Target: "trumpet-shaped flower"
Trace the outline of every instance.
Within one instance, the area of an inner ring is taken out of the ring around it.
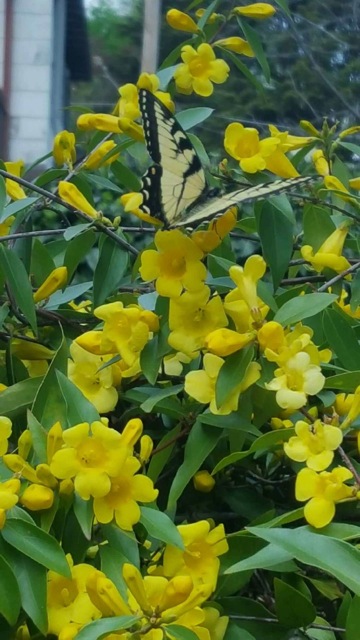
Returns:
[[[0,457],[7,453],[8,445],[8,440],[12,432],[12,422],[8,417],[4,416],[0,416]]]
[[[329,175],[330,171],[330,167],[328,162],[326,159],[322,150],[315,150],[312,155],[312,160],[316,170],[318,174],[324,177]]]
[[[193,91],[199,95],[205,97],[210,96],[213,92],[213,83],[223,83],[227,80],[230,70],[228,64],[223,60],[216,59],[215,53],[210,45],[206,43],[203,43],[196,49],[190,45],[185,45],[181,51],[181,56],[183,63],[179,65],[175,71],[174,76],[177,89],[180,93],[191,94]]]
[[[138,192],[128,192],[130,193],[123,194],[120,198],[120,202],[124,209],[125,213],[130,213],[134,215],[145,222],[147,222],[156,226],[159,226],[163,224],[159,219],[155,218],[141,210],[140,207],[143,202],[143,195]]]
[[[142,350],[147,343],[153,331],[157,331],[159,326],[158,321],[158,317],[153,312],[142,309],[139,305],[134,305],[124,308],[123,302],[118,301],[103,305],[95,309],[94,314],[96,317],[104,321],[104,325],[101,337],[101,343],[102,353],[119,353],[128,367],[130,367],[135,364],[139,357]]]
[[[353,198],[350,192],[345,186],[336,176],[332,175],[326,175],[324,178],[324,184],[326,188],[330,191],[334,191],[336,196],[346,202],[350,202],[356,205],[358,204],[357,199]]]
[[[76,160],[75,136],[73,133],[66,130],[64,130],[55,135],[53,146],[53,156],[56,164],[60,166],[65,164],[72,170],[73,164]]]
[[[316,395],[323,387],[325,382],[325,378],[321,372],[321,368],[317,365],[311,364],[311,357],[305,352],[300,351],[292,357],[281,367],[275,370],[275,378],[265,385],[267,389],[276,391],[276,400],[278,405],[282,408],[290,411],[294,411],[302,407],[306,404],[308,395]]]
[[[113,115],[98,113],[81,114],[77,120],[77,127],[82,130],[89,131],[93,130],[97,130],[105,132],[118,133],[122,133],[122,130],[120,126],[119,118]]]
[[[169,26],[175,30],[184,31],[190,33],[195,33],[198,31],[198,27],[194,20],[187,14],[183,12],[176,9],[170,9],[166,15],[166,20]]]
[[[338,427],[326,424],[317,419],[312,425],[302,420],[295,423],[295,428],[296,436],[290,438],[288,442],[284,443],[284,451],[289,458],[298,462],[305,462],[309,468],[318,471],[323,471],[332,463],[334,456],[334,451],[340,446],[343,436],[342,431]]]
[[[5,181],[5,185],[7,194],[12,200],[16,200],[21,199],[26,197],[26,194],[24,190],[16,181],[6,178]],[[24,167],[24,162],[21,160],[13,162],[4,162],[5,170],[10,173],[16,177],[20,177]]]
[[[192,233],[191,238],[203,253],[208,253],[212,251],[221,244],[222,241],[231,230],[235,227],[237,220],[237,207],[230,207],[224,214],[210,222],[207,230],[196,231]]]
[[[21,484],[19,478],[14,478],[0,483],[0,530],[4,527],[6,519],[6,511],[10,509],[17,504],[19,498],[18,495],[20,490]]]
[[[273,6],[268,3],[258,2],[251,4],[242,6],[234,7],[233,11],[236,15],[248,17],[254,19],[265,19],[271,17],[275,14],[276,10]]]
[[[60,639],[69,640],[75,637],[79,630],[86,624],[102,616],[99,609],[93,604],[88,595],[86,588],[86,583],[93,575],[97,570],[89,564],[80,564],[73,566],[71,558],[67,556],[71,571],[71,578],[65,577],[51,570],[48,572],[47,583],[47,600],[48,626],[48,633],[53,634]]]
[[[145,250],[141,256],[141,266],[139,270],[142,279],[146,281],[156,280],[156,289],[161,296],[172,297],[180,296],[184,288],[189,291],[196,291],[202,289],[206,274],[206,269],[201,260],[204,254],[193,241],[179,230],[157,231],[154,241],[158,250]]]
[[[299,323],[293,328],[285,329],[278,323],[274,321],[266,322],[258,331],[257,335],[260,347],[268,361],[275,362],[281,367],[286,366],[287,361],[298,353],[303,352],[307,353],[310,358],[311,364],[318,365],[322,362],[329,362],[333,353],[328,349],[319,350],[311,340],[313,333],[312,329]]]
[[[152,480],[144,475],[137,473],[141,466],[141,462],[133,456],[128,456],[123,464],[117,476],[111,479],[111,487],[109,492],[104,496],[94,498],[94,514],[99,523],[110,523],[114,518],[118,526],[122,529],[131,531],[133,527],[140,519],[141,514],[138,502],[151,503],[158,497],[158,490],[154,489]]]
[[[75,341],[70,345],[70,352],[71,358],[68,362],[68,377],[80,390],[83,394],[96,408],[101,413],[106,413],[114,409],[118,400],[118,394],[116,387],[121,383],[121,370],[118,362],[105,366],[107,362],[112,359],[113,355],[95,355],[84,349]]]
[[[290,134],[286,131],[281,132],[275,125],[270,125],[268,126],[271,136],[280,139],[280,149],[285,152],[292,150],[299,149],[312,143],[315,139],[313,136],[309,137],[297,136]]]
[[[251,362],[244,376],[232,390],[226,401],[218,408],[216,401],[216,384],[219,373],[224,361],[223,359],[213,354],[208,353],[204,355],[203,370],[191,371],[185,376],[185,391],[192,397],[199,402],[205,404],[209,404],[210,412],[217,415],[227,415],[237,410],[240,395],[260,378],[260,365],[255,362]]]
[[[250,45],[247,41],[242,38],[238,36],[233,36],[218,40],[214,42],[214,46],[219,46],[236,53],[244,55],[248,57],[254,57],[254,52]]]
[[[88,500],[92,496],[96,498],[105,496],[111,489],[111,479],[117,476],[129,454],[128,447],[123,444],[121,436],[118,432],[110,428],[103,422],[97,421],[90,424],[82,423],[63,431],[64,446],[55,452],[50,463],[50,468],[55,477],[59,479],[70,479],[75,478],[75,489],[84,500]]]
[[[64,288],[66,284],[68,276],[68,272],[67,267],[64,266],[56,268],[50,273],[42,284],[33,295],[34,302],[37,303],[51,296],[55,292],[60,289]]]
[[[96,219],[100,217],[99,213],[89,202],[77,187],[73,184],[69,182],[65,181],[60,181],[58,185],[58,189],[60,198],[73,207],[78,210],[84,213],[91,218]]]
[[[360,305],[359,305],[353,309],[352,309],[351,305],[347,291],[343,289],[340,295],[338,300],[336,302],[342,310],[342,311],[348,315],[353,318],[360,319]]]
[[[102,166],[108,165],[117,160],[121,152],[113,153],[109,156],[108,155],[117,148],[116,144],[113,140],[109,140],[104,142],[99,146],[94,149],[87,157],[83,167],[88,170],[94,170]]]
[[[169,320],[169,326],[171,331],[168,340],[169,344],[176,350],[186,354],[193,358],[196,357],[198,351],[204,347],[206,336],[213,330],[226,326],[228,323],[220,296],[216,295],[210,298],[210,289],[205,286],[199,291],[193,292],[185,292],[180,297],[170,299]]]
[[[230,292],[225,296],[224,306],[226,313],[232,318],[239,333],[245,333],[252,330],[257,324],[262,325],[264,318],[268,312],[268,308],[257,295],[257,283],[264,274],[266,269],[266,264],[263,258],[257,255],[254,255],[248,258],[243,268],[237,265],[230,267],[229,274],[237,287]]]
[[[258,131],[254,128],[249,128],[245,127],[240,123],[231,123],[225,131],[224,147],[228,154],[239,162],[241,169],[245,172],[252,174],[266,169],[279,176],[285,178],[291,178],[299,175],[285,154],[281,147],[281,138],[273,136],[260,140]]]
[[[335,514],[335,503],[350,497],[353,495],[353,487],[343,484],[354,476],[348,468],[339,466],[335,468],[331,472],[325,471],[318,473],[312,469],[304,468],[298,474],[296,480],[295,491],[296,499],[300,501],[308,501],[304,509],[304,515],[308,523],[316,528],[320,528],[325,526],[330,523]]]
[[[226,540],[224,526],[221,524],[211,530],[209,521],[203,520],[192,524],[180,525],[177,527],[183,541],[185,547],[184,551],[171,545],[166,546],[163,559],[163,563],[164,575],[170,577],[182,575],[186,575],[190,576],[194,584],[204,583],[209,584],[215,589],[220,566],[220,562],[218,557],[228,551],[228,544]]]
[[[220,357],[224,357],[233,353],[243,348],[253,341],[256,335],[256,332],[249,332],[241,334],[235,331],[225,328],[217,329],[206,336],[205,345],[210,352]]]
[[[341,255],[343,250],[344,243],[349,229],[344,225],[341,225],[325,240],[315,253],[314,250],[310,245],[304,245],[301,249],[301,256],[312,265],[313,269],[319,273],[323,271],[324,268],[329,268],[339,273],[349,268],[350,264],[346,258]]]

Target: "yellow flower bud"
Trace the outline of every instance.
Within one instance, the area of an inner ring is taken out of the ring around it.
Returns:
[[[340,131],[339,138],[341,139],[347,136],[353,135],[359,133],[360,131],[360,127],[358,124],[357,126],[353,126],[344,130],[341,133]]]
[[[7,178],[5,181],[6,190],[7,194],[12,200],[16,200],[21,199],[26,197],[26,194],[23,188],[17,183],[13,180]],[[25,163],[21,160],[13,162],[4,162],[5,170],[10,173],[17,177],[20,177]]]
[[[232,354],[248,345],[254,338],[254,332],[241,333],[225,328],[215,330],[208,335],[205,340],[205,345],[210,352],[218,356],[223,357]]]
[[[20,455],[16,454],[7,454],[3,456],[3,461],[8,468],[15,473],[20,475],[27,480],[34,483],[37,483],[37,478],[36,473],[32,466],[23,459]]]
[[[106,132],[118,133],[122,133],[119,122],[119,118],[113,115],[97,113],[98,114],[94,114],[82,114],[77,120],[77,127],[82,130],[94,130],[94,129]]]
[[[20,499],[21,504],[31,511],[36,511],[41,510],[48,509],[52,506],[54,499],[54,494],[52,490],[48,487],[42,485],[36,484],[30,484],[25,490]]]
[[[118,146],[116,144],[113,140],[110,140],[105,142],[96,149],[90,153],[86,160],[84,164],[84,168],[88,170],[93,170],[98,168],[102,166],[108,165],[115,161],[120,156],[120,152],[114,154],[104,160],[105,156]]]
[[[153,312],[148,310],[143,310],[140,315],[140,319],[146,323],[151,331],[156,332],[159,330],[159,319],[157,315]]]
[[[305,120],[301,120],[300,122],[300,126],[301,126],[303,130],[311,135],[318,137],[320,137],[321,134],[320,133],[309,121]]]
[[[17,629],[15,639],[18,640],[31,640],[31,638],[30,633],[26,624],[23,624]]]
[[[36,466],[36,474],[38,478],[39,483],[44,485],[53,489],[57,487],[58,481],[52,473],[48,464],[42,463]]]
[[[65,164],[72,168],[73,164],[76,160],[75,137],[73,133],[66,130],[63,130],[56,135],[54,139],[53,148],[53,156],[56,164],[60,166]]]
[[[317,150],[313,152],[312,159],[313,162],[316,170],[318,174],[322,176],[326,176],[329,175],[330,168],[322,150]]]
[[[135,418],[128,421],[123,430],[121,436],[122,443],[128,446],[133,447],[141,436],[143,429],[143,424],[141,420],[137,418]]]
[[[360,190],[360,177],[356,177],[349,180],[349,185],[352,189],[356,190]]]
[[[174,29],[191,33],[196,33],[198,30],[198,26],[190,16],[183,12],[176,9],[170,9],[166,15],[166,20],[169,26]]]
[[[63,288],[67,281],[68,273],[67,268],[63,266],[54,269],[39,288],[34,294],[33,297],[35,303],[46,299],[56,291]]]
[[[119,117],[119,124],[123,132],[128,134],[132,138],[137,141],[144,142],[144,135],[142,127],[128,118],[124,117]]]
[[[237,15],[243,16],[255,19],[263,19],[271,17],[275,14],[276,10],[273,6],[267,3],[258,2],[248,5],[236,7],[232,11]]]
[[[90,217],[95,219],[100,217],[98,212],[96,210],[88,201],[85,197],[75,185],[69,182],[65,181],[60,181],[58,185],[58,189],[60,198],[69,204],[76,209],[81,211]]]
[[[218,21],[219,20],[224,18],[225,17],[221,14],[215,13],[211,13],[207,20],[207,24],[212,24]],[[207,9],[201,8],[200,8],[196,10],[195,14],[198,19],[200,19],[204,14],[206,10]]]
[[[142,463],[143,464],[147,463],[150,458],[153,448],[153,442],[150,436],[146,435],[145,435],[141,437],[140,442],[140,459]]]
[[[193,480],[194,487],[197,491],[205,493],[211,492],[215,485],[215,481],[214,477],[210,475],[210,473],[206,470],[200,470],[194,475]]]
[[[8,235],[10,229],[12,225],[15,220],[15,216],[9,216],[4,222],[0,223],[0,237],[4,237],[4,236]]]
[[[59,495],[62,496],[71,496],[74,492],[74,485],[72,480],[70,479],[65,479],[60,482],[59,487]]]
[[[189,576],[183,575],[185,576],[176,576],[171,579],[166,586],[158,604],[159,610],[161,612],[176,606],[184,602],[190,595],[194,587],[192,578]]]
[[[126,584],[131,593],[135,599],[137,603],[145,614],[152,615],[152,608],[149,602],[148,602],[141,574],[135,566],[128,563],[123,564],[123,577]]]
[[[12,353],[22,360],[42,360],[44,359],[49,360],[53,358],[55,352],[43,345],[36,342],[32,342],[16,338],[12,340],[11,347],[12,345]],[[60,269],[65,269],[67,277],[67,271],[65,267],[60,267]],[[54,274],[54,271],[51,273]],[[44,282],[42,286],[44,286]]]
[[[250,45],[247,41],[240,37],[236,36],[232,36],[227,38],[221,39],[214,42],[214,46],[219,46],[234,52],[240,54],[250,57],[254,57],[254,53]]]
[[[55,452],[61,448],[63,444],[63,440],[62,436],[63,432],[61,425],[58,420],[50,429],[47,436],[47,459],[48,463],[50,463]]]
[[[93,330],[84,333],[76,338],[75,342],[84,349],[89,352],[95,355],[104,355],[101,348],[102,336],[102,331]]]
[[[18,439],[18,451],[20,456],[25,460],[26,460],[28,456],[32,446],[32,437],[31,432],[27,429],[23,431],[23,432]]]

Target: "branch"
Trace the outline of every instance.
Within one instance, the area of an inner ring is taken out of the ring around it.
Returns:
[[[345,278],[345,276],[356,271],[356,270],[360,268],[360,261],[358,261],[350,267],[336,276],[329,280],[323,285],[319,287],[318,292],[322,292],[326,291],[329,287],[341,280]]]

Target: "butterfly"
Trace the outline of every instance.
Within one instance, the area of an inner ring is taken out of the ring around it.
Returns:
[[[185,226],[194,227],[222,214],[231,207],[247,201],[256,200],[288,190],[312,180],[312,177],[298,177],[242,188],[221,196],[211,196],[206,182],[205,173],[200,160],[189,138],[182,127],[165,105],[146,89],[139,89],[139,104],[142,116],[145,139],[148,152],[153,162],[142,178],[142,191],[143,200],[140,210],[162,221],[166,228]]]

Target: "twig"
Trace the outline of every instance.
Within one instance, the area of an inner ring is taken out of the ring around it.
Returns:
[[[318,292],[323,292],[325,291],[334,284],[341,280],[345,278],[345,276],[356,271],[356,270],[360,268],[360,261],[358,261],[350,267],[336,276],[329,280],[323,285],[319,287]]]
[[[229,618],[233,620],[239,620],[260,622],[276,624],[279,624],[279,620],[276,618],[270,618],[253,616],[239,615],[229,615]],[[326,630],[329,631],[329,630],[338,632],[343,633],[345,632],[345,628],[340,627],[336,627],[328,625],[311,624],[306,627],[307,628]]]
[[[360,476],[349,458],[341,446],[340,445],[337,449],[342,460],[348,469],[352,472],[357,485],[360,487]]]

